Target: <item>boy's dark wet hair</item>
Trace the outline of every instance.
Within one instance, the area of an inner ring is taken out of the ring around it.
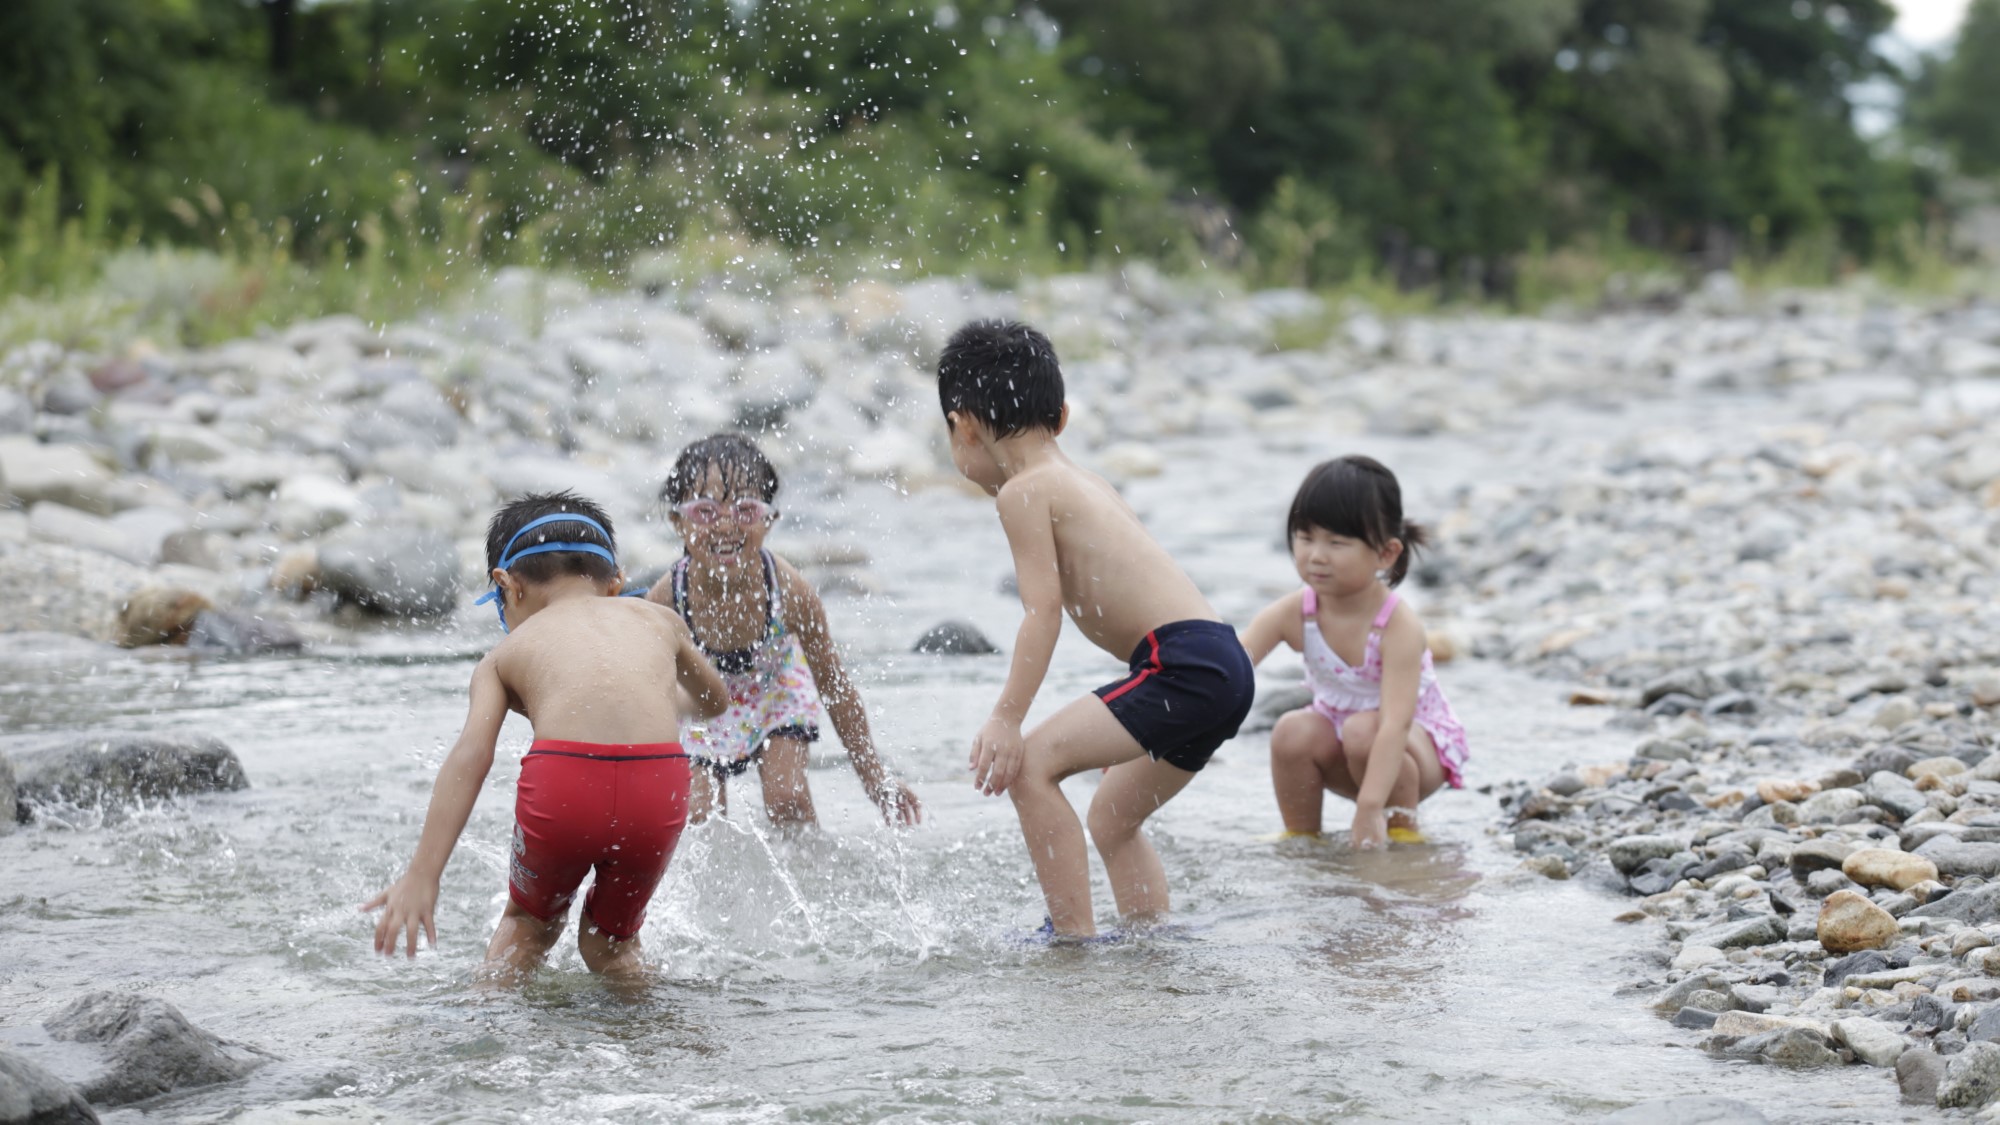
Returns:
[[[1405,578],[1419,547],[1426,545],[1428,537],[1424,527],[1404,519],[1399,484],[1393,473],[1373,458],[1353,454],[1318,464],[1308,473],[1293,500],[1287,518],[1288,538],[1317,527],[1338,536],[1358,540],[1379,551],[1392,540],[1401,540],[1403,548],[1387,576],[1387,584],[1393,588]]]
[[[1063,379],[1054,348],[1046,336],[1032,327],[1015,321],[981,320],[965,324],[950,337],[937,363],[939,392],[943,413],[961,412],[984,422],[996,438],[1005,438],[1038,427],[1054,433],[1061,427],[1065,397]]]
[[[581,521],[554,521],[534,528],[512,543],[513,553],[538,544],[560,542],[594,544],[616,555],[616,548],[612,521],[599,505],[567,491],[543,494],[527,494],[501,508],[490,521],[486,542],[487,570],[496,569],[516,532],[536,520],[549,515],[572,514],[595,521],[603,529],[602,533]],[[535,584],[573,575],[604,583],[616,578],[618,566],[595,554],[579,551],[552,551],[517,559],[507,570],[523,582]]]
[[[677,505],[697,498],[705,484],[711,467],[719,473],[727,490],[733,494],[754,493],[767,504],[772,503],[779,489],[779,478],[775,468],[751,438],[739,433],[718,433],[692,443],[678,456],[660,492],[660,498],[669,504]]]

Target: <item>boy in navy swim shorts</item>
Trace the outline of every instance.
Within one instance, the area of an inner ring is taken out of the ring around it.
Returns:
[[[1169,907],[1161,859],[1139,829],[1148,816],[1188,784],[1221,744],[1234,736],[1251,707],[1254,671],[1236,636],[1108,482],[1070,462],[1056,441],[1068,418],[1061,370],[1047,337],[1023,324],[986,321],[965,325],[950,339],[938,363],[939,389],[955,466],[994,498],[1011,549],[1024,612],[1005,688],[971,748],[974,783],[987,794],[1010,793],[1045,897],[1053,935],[1084,938],[1095,933],[1083,827],[1058,786],[1066,777],[1107,767],[1089,810],[1089,832],[1107,868],[1119,911],[1128,918],[1158,917]],[[1021,725],[1047,671],[1065,611],[1091,642],[1130,663],[1129,675],[1077,699],[1024,735]]]
[[[507,636],[481,660],[472,677],[470,710],[459,739],[442,763],[414,856],[404,876],[362,908],[386,907],[375,932],[375,949],[390,954],[401,944],[414,957],[420,928],[436,944],[434,913],[441,875],[493,763],[496,740],[507,710],[520,711],[533,723],[535,740],[521,765],[506,908],[485,955],[488,976],[516,979],[537,966],[561,934],[583,878],[594,873],[577,941],[587,968],[625,982],[644,980],[637,935],[688,817],[689,765],[679,737],[678,683],[695,711],[712,718],[728,706],[727,691],[680,618],[669,609],[635,598],[617,598],[622,582],[610,520],[595,504],[568,493],[524,496],[497,513],[488,531],[487,558],[496,609]]]

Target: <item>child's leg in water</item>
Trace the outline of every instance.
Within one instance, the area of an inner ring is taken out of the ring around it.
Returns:
[[[1301,709],[1282,715],[1271,734],[1271,773],[1277,803],[1287,835],[1319,835],[1322,827],[1323,792],[1328,789],[1351,800],[1358,794],[1358,784],[1351,775],[1340,738],[1328,718],[1310,709]]]
[[[1081,822],[1060,789],[1060,781],[1087,770],[1119,765],[1144,755],[1143,749],[1096,695],[1087,695],[1066,706],[1027,735],[1023,767],[1007,791],[1013,800],[1056,935],[1089,937],[1095,933],[1089,881],[1088,856]],[[1173,794],[1164,791],[1153,806]],[[1157,856],[1150,863],[1157,869]]]
[[[636,934],[628,939],[620,940],[612,937],[592,924],[586,913],[578,937],[579,951],[588,969],[604,976],[613,986],[644,984],[645,969],[641,956],[641,944]]]
[[[1162,916],[1169,911],[1167,879],[1159,855],[1140,830],[1144,820],[1189,783],[1196,776],[1192,772],[1143,756],[1111,768],[1099,785],[1088,812],[1089,834],[1105,863],[1120,915],[1132,920]]]
[[[1389,813],[1389,828],[1416,831],[1417,824],[1414,812],[1420,801],[1432,794],[1444,783],[1443,771],[1430,735],[1422,727],[1412,724],[1396,782],[1390,793],[1388,808],[1401,811]],[[1379,711],[1354,714],[1345,722],[1341,747],[1350,776],[1358,780],[1364,778],[1368,760],[1379,725]]]
[[[493,982],[505,984],[519,983],[541,964],[564,928],[566,919],[561,917],[545,921],[530,914],[510,897],[504,909],[502,918],[489,944],[481,975]]]
[[[790,827],[816,825],[816,816],[807,781],[807,767],[809,759],[809,744],[800,738],[775,737],[766,741],[759,765],[767,814],[775,826]]]
[[[690,771],[689,824],[703,823],[711,813],[726,814],[726,788],[721,779],[716,777],[704,762],[692,762]]]

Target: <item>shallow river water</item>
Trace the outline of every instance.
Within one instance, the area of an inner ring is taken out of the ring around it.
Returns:
[[[1611,921],[1630,901],[1588,878],[1558,884],[1524,874],[1491,834],[1498,808],[1477,786],[1629,754],[1629,734],[1602,730],[1603,714],[1563,706],[1561,686],[1464,658],[1441,671],[1475,743],[1469,787],[1426,803],[1432,845],[1359,856],[1336,844],[1277,843],[1264,735],[1245,734],[1152,822],[1175,895],[1176,924],[1166,932],[1089,950],[1037,948],[1020,940],[1043,912],[1009,802],[977,796],[964,771],[965,745],[1005,677],[1005,658],[915,658],[906,647],[933,620],[963,616],[1010,648],[1019,605],[999,590],[1008,557],[989,503],[946,488],[906,496],[858,485],[829,500],[803,484],[785,498],[796,524],[870,546],[879,595],[829,600],[887,753],[919,789],[928,816],[917,832],[884,829],[831,746],[812,776],[825,831],[789,841],[765,830],[752,786],[735,786],[733,816],[689,832],[642,934],[666,979],[637,1005],[614,1000],[592,981],[569,944],[523,993],[482,997],[467,982],[501,907],[514,778],[530,733],[510,719],[493,776],[443,882],[439,948],[411,962],[371,954],[371,923],[354,909],[407,862],[437,763],[457,730],[473,656],[492,640],[488,616],[466,612],[441,631],[385,631],[300,658],[204,663],[17,636],[0,643],[0,725],[22,734],[111,726],[209,732],[234,746],[254,784],[248,792],[180,801],[120,818],[47,818],[0,840],[0,1032],[28,1025],[94,987],[141,991],[171,1000],[198,1024],[281,1057],[243,1083],[188,1093],[107,1120],[764,1121],[1590,1120],[1645,1097],[1716,1093],[1753,1101],[1775,1121],[1930,1119],[1896,1103],[1894,1081],[1863,1068],[1801,1074],[1713,1059],[1647,1009],[1632,982],[1660,979],[1654,939]],[[1220,457],[1211,442],[1170,445],[1167,472],[1129,489],[1141,512],[1235,623],[1296,581],[1281,548],[1283,505],[1313,459],[1356,447],[1385,457],[1404,477],[1415,516],[1440,509],[1447,489],[1472,477],[1543,472],[1584,434],[1742,408],[1686,401],[1623,414],[1547,411],[1535,431],[1422,442],[1292,434]],[[1037,716],[1120,670],[1072,631],[1064,637]],[[1280,650],[1263,669],[1274,681],[1297,679],[1296,658]],[[1080,808],[1092,781],[1068,786]]]

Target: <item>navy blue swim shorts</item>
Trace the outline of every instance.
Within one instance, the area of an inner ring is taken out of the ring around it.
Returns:
[[[1130,658],[1131,674],[1094,692],[1153,759],[1193,772],[1201,770],[1221,744],[1234,737],[1250,711],[1254,693],[1254,670],[1232,627],[1216,621],[1190,620],[1166,624],[1145,635]]]

